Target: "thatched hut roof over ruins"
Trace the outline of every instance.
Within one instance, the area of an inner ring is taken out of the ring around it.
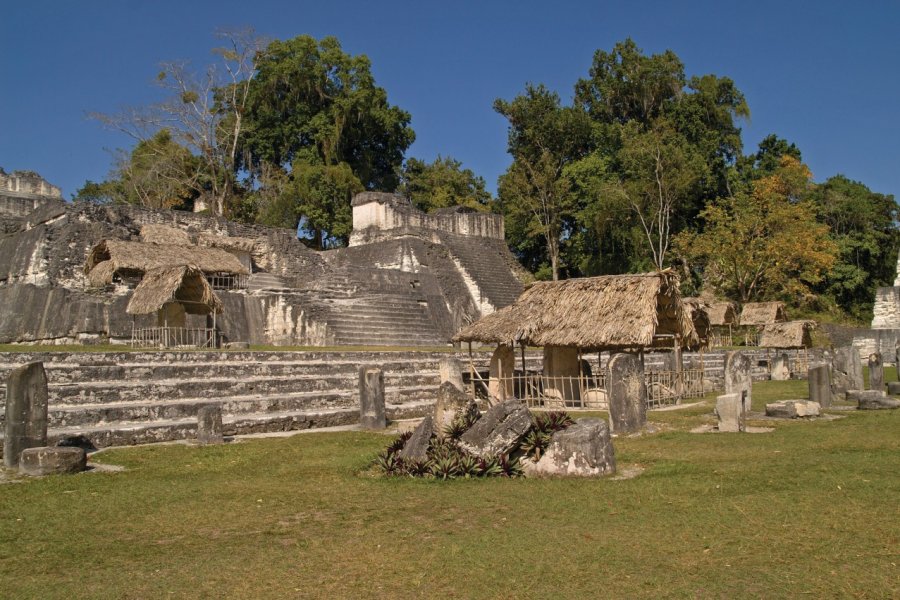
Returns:
[[[175,302],[182,305],[186,313],[191,314],[203,315],[222,312],[223,305],[210,286],[201,270],[191,266],[177,266],[151,269],[145,273],[143,278],[134,291],[126,309],[127,314],[138,315],[155,313],[166,304]]]
[[[814,325],[812,321],[789,321],[787,322],[768,324],[763,327],[760,333],[759,346],[763,347],[783,349],[802,348],[808,348],[812,346],[811,331]]]
[[[710,327],[710,320],[708,315],[709,305],[706,301],[695,297],[682,298],[683,310],[691,325],[691,331],[684,334],[684,346],[693,350],[695,350],[707,345],[709,337]]]
[[[538,282],[529,287],[514,303],[483,318],[462,330],[454,337],[455,341],[509,344],[519,343],[537,346],[567,346],[590,350],[634,349],[653,346],[668,338],[668,346],[672,345],[672,336],[684,336],[689,323],[679,297],[677,276],[669,270],[655,273],[584,278],[553,282]]]
[[[752,325],[759,326],[788,321],[787,320],[784,303],[779,301],[771,302],[749,303],[745,304],[740,316],[740,325],[745,326]]]
[[[717,302],[709,304],[707,311],[707,315],[711,326],[720,326],[737,325],[738,321],[738,312],[736,303],[727,302]]]
[[[94,246],[89,253],[84,269],[92,285],[98,286],[110,283],[115,272],[123,272],[142,274],[155,269],[183,266],[193,266],[205,273],[215,273],[250,274],[236,256],[222,249],[205,247],[150,243],[115,240],[103,240]]]

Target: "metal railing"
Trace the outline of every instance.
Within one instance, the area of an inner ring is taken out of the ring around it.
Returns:
[[[133,330],[131,346],[137,348],[177,348],[181,347],[194,348],[216,348],[216,330],[209,328],[154,327],[149,328],[139,328]]]
[[[590,376],[546,376],[539,373],[518,373],[512,376],[484,379],[479,377],[481,391],[496,399],[521,399],[531,408],[550,410],[608,410],[608,390],[605,374]],[[645,373],[648,396],[647,407],[652,408],[679,403],[682,399],[702,397],[705,393],[702,369],[686,369],[682,371],[649,371]]]

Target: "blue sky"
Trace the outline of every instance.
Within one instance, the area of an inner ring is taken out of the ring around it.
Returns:
[[[261,34],[282,40],[301,34],[337,36],[348,53],[369,55],[377,83],[387,89],[389,101],[410,112],[418,139],[407,155],[431,160],[437,155],[452,156],[485,178],[491,190],[511,160],[506,153],[506,122],[490,108],[495,97],[512,98],[529,82],[543,82],[569,101],[575,81],[587,74],[594,53],[630,36],[649,54],[671,49],[684,61],[688,75],[711,73],[732,78],[747,97],[753,116],[743,126],[746,152],[771,132],[799,145],[818,182],[840,172],[883,193],[900,193],[900,2],[637,2],[388,2],[152,1],[113,0],[57,1],[32,0],[4,5],[0,33],[0,165],[7,170],[35,169],[70,196],[86,179],[103,180],[111,165],[110,149],[130,146],[130,140],[85,117],[86,112],[114,112],[122,106],[147,104],[157,97],[152,81],[162,60],[188,59],[199,68],[211,62],[216,28],[252,26]]]

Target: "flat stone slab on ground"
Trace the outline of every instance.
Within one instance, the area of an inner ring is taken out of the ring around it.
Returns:
[[[900,400],[888,397],[882,392],[875,390],[869,390],[861,391],[857,390],[847,391],[847,401],[858,401],[858,410],[865,410],[894,409],[900,408]]]
[[[565,429],[554,433],[549,446],[539,461],[528,468],[527,474],[591,477],[613,474],[616,472],[615,454],[608,424],[602,419],[583,419]]]
[[[524,402],[517,400],[511,400],[493,405],[473,426],[460,437],[460,446],[467,451],[480,457],[509,453],[517,445],[530,428],[532,423],[530,412]]]
[[[800,400],[787,400],[766,404],[766,416],[776,418],[794,418],[819,416],[820,412],[820,405],[816,402]]]
[[[32,476],[42,476],[52,474],[77,473],[86,469],[86,454],[83,449],[76,447],[67,447],[49,446],[29,448],[22,451],[19,461],[19,469],[20,473]]]

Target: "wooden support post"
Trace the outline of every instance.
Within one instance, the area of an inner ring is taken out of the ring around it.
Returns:
[[[472,344],[470,340],[468,343],[468,350],[470,366],[470,389],[471,395],[473,402],[476,398],[475,383],[475,372],[474,361],[472,351]]]

